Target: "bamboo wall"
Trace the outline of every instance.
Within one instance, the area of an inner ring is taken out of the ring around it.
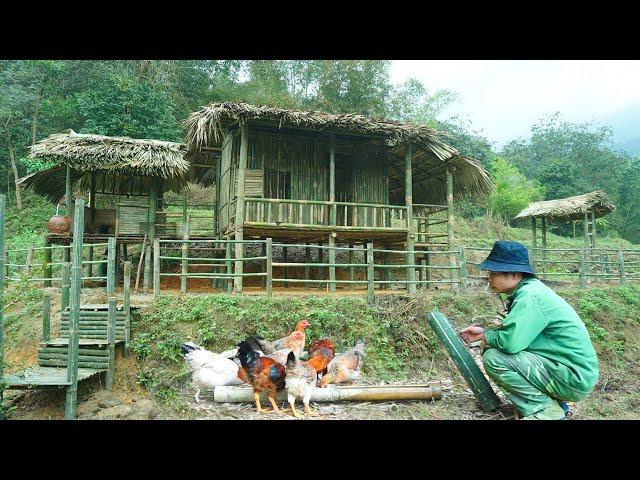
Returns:
[[[290,200],[329,201],[329,135],[309,135],[256,131],[249,128],[249,134],[246,185],[246,197],[278,198],[267,191],[265,169],[287,171],[290,177]],[[342,140],[343,147],[338,143],[336,150],[337,163],[341,164],[336,181],[336,200],[363,203],[388,204],[389,190],[388,167],[386,163],[386,152],[384,147],[361,143],[363,139],[350,142]],[[236,130],[232,140],[226,136],[222,147],[219,210],[221,232],[231,223],[235,214],[235,206],[232,202],[235,197],[240,147],[240,136]],[[311,211],[312,207],[304,206],[300,216],[306,224],[322,224],[323,220]],[[382,211],[378,212],[363,210],[357,213],[359,226],[365,224],[365,215],[382,215]],[[256,183],[261,177],[263,184],[262,193]],[[366,224],[374,225],[376,219],[370,218]],[[322,210],[317,208],[318,215],[322,215]]]

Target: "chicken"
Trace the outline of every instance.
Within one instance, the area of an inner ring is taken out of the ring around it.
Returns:
[[[270,354],[282,349],[288,348],[295,353],[297,359],[300,357],[304,349],[306,339],[305,330],[309,326],[309,322],[307,320],[303,320],[298,322],[294,331],[287,336],[273,341],[266,340],[259,336],[254,336],[250,337],[252,341],[249,341],[249,343],[255,342],[266,355]]]
[[[274,360],[267,357],[262,357],[253,349],[249,343],[244,341],[239,343],[239,350],[237,356],[249,382],[253,388],[258,413],[268,412],[260,405],[260,393],[266,390],[270,402],[276,412],[280,411],[275,400],[276,392],[284,389],[286,385],[285,378],[286,374],[285,367]]]
[[[360,378],[360,373],[365,357],[365,341],[362,339],[357,341],[355,347],[336,356],[330,361],[327,367],[327,373],[322,378],[319,385],[324,388],[330,383],[336,384],[345,383],[352,383]]]
[[[288,402],[291,407],[293,415],[297,418],[303,418],[295,409],[295,404],[296,398],[302,398],[306,414],[314,414],[309,405],[310,399],[313,392],[316,387],[316,370],[312,367],[306,361],[298,360],[292,351],[288,355],[286,365],[286,377]]]
[[[315,342],[308,347],[308,363],[316,370],[318,375],[322,374],[323,376],[327,371],[327,366],[334,357],[335,355],[335,345],[330,339],[323,339]]]
[[[201,389],[227,385],[234,385],[242,383],[238,376],[239,366],[232,360],[216,353],[206,350],[192,342],[187,342],[181,345],[181,351],[182,355],[192,371],[192,381],[196,389],[195,399],[197,403],[201,403],[199,397]]]

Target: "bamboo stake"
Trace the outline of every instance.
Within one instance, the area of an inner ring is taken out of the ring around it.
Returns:
[[[127,260],[124,264],[124,283],[123,288],[124,302],[125,324],[125,331],[124,356],[128,357],[129,353],[130,331],[130,298],[131,288],[131,262]],[[116,321],[117,323],[117,316]]]
[[[61,302],[61,311],[64,312],[68,308],[70,303],[71,273],[71,264],[67,262],[63,265],[62,269]]]
[[[154,297],[157,298],[160,293],[160,246],[159,239],[155,238],[153,244],[154,258],[153,281],[153,285]]]
[[[137,295],[138,292],[140,275],[141,271],[141,268],[145,254],[146,246],[147,235],[145,232],[144,238],[142,243],[141,254],[138,264],[135,286],[134,291]]]
[[[267,272],[266,281],[267,294],[270,298],[272,295],[272,239],[267,237],[266,250],[266,257],[267,255],[266,264],[266,274]]]
[[[80,307],[80,297],[82,270],[82,252],[84,217],[84,200],[78,199],[75,206],[74,227],[72,248],[73,254],[73,263],[71,267],[71,291],[69,301],[70,305],[69,324],[69,340],[68,347],[69,353],[67,367],[67,379],[70,383],[66,392],[65,419],[75,419],[76,413],[78,374],[79,327]]]
[[[370,304],[375,304],[374,283],[374,274],[375,276],[374,268],[373,247],[373,243],[369,242],[367,245],[367,262],[368,266],[367,273],[367,277],[368,285],[367,283],[368,293],[368,300]]]
[[[3,372],[4,366],[4,347],[3,342],[4,338],[3,333],[4,321],[3,317],[4,305],[4,288],[5,266],[5,257],[6,253],[5,248],[5,240],[4,236],[5,228],[5,220],[6,198],[5,194],[0,194],[0,406],[2,405],[4,388],[4,376]]]
[[[115,288],[116,266],[115,262],[116,250],[116,242],[114,237],[108,238],[108,257],[109,261],[107,265],[107,283],[108,305],[108,319],[107,336],[109,355],[109,366],[106,377],[106,389],[111,392],[113,388],[113,379],[115,359],[115,340],[116,308]]]
[[[50,319],[51,299],[49,295],[45,295],[43,301],[43,334],[42,338],[43,342],[48,342],[50,339]]]

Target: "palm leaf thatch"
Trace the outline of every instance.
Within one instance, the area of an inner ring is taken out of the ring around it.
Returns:
[[[224,128],[250,121],[269,122],[280,129],[284,127],[305,128],[320,131],[332,130],[338,135],[342,134],[374,136],[383,139],[390,150],[391,167],[397,169],[397,181],[391,180],[390,191],[404,191],[404,180],[400,179],[399,173],[404,171],[404,149],[407,144],[415,145],[414,166],[414,177],[417,184],[425,187],[414,191],[415,201],[432,202],[441,202],[445,196],[446,185],[435,174],[421,183],[420,172],[432,172],[449,163],[453,164],[455,172],[454,193],[455,197],[487,194],[493,190],[493,185],[487,172],[478,161],[463,156],[453,147],[441,141],[439,137],[443,135],[426,126],[372,118],[354,114],[333,114],[315,111],[297,111],[268,106],[226,102],[211,104],[192,114],[184,121],[187,131],[185,141],[189,154],[193,155],[201,148],[221,143]]]
[[[609,200],[605,192],[601,190],[597,190],[586,194],[559,199],[531,203],[528,207],[521,211],[515,218],[543,217],[548,218],[565,218],[573,220],[579,220],[584,218],[584,214],[589,211],[593,211],[596,217],[601,217],[614,211],[615,207]]]
[[[189,163],[184,157],[186,150],[184,145],[178,143],[153,140],[144,140],[125,137],[113,137],[89,134],[79,134],[70,130],[63,133],[53,134],[32,146],[29,158],[39,158],[49,160],[53,160],[56,164],[69,163],[74,170],[87,171],[103,171],[115,174],[122,174],[145,175],[164,178],[183,175],[189,169]]]
[[[108,185],[113,192],[125,194],[133,176],[143,178],[136,184],[144,190],[148,192],[150,177],[164,178],[168,189],[180,188],[186,181],[183,177],[189,168],[189,163],[185,158],[186,149],[183,144],[162,141],[134,139],[126,137],[111,137],[99,135],[79,134],[71,130],[62,133],[54,134],[30,147],[29,158],[38,158],[54,161],[54,166],[46,170],[34,173],[20,179],[20,185],[30,188],[54,202],[58,201],[64,194],[65,186],[66,164],[72,167],[72,183],[80,182],[80,188],[88,188],[91,174],[95,174],[98,184]]]

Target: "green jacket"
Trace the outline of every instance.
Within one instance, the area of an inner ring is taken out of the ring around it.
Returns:
[[[526,276],[509,297],[511,304],[509,312],[500,327],[484,332],[487,345],[501,350],[509,354],[514,354],[524,350],[541,356],[548,360],[550,372],[556,380],[565,386],[581,392],[588,392],[596,385],[599,372],[598,360],[586,327],[576,312],[567,302],[536,278]]]

